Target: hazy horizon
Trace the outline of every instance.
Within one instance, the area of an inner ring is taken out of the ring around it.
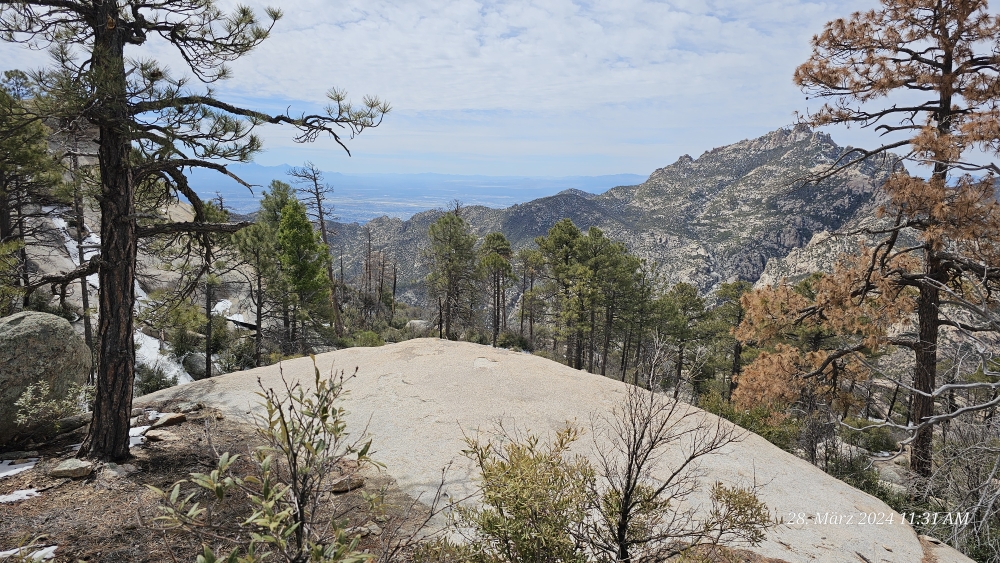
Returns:
[[[421,211],[447,207],[456,199],[464,204],[501,208],[556,194],[569,188],[597,194],[619,185],[634,185],[644,181],[649,175],[621,174],[590,176],[533,176],[467,175],[426,172],[418,173],[377,172],[363,173],[324,172],[324,182],[333,185],[334,192],[328,200],[335,206],[334,215],[336,220],[347,223],[356,222],[363,223],[380,216],[407,218]],[[229,165],[232,172],[254,186],[253,193],[232,179],[213,171],[197,170],[191,174],[190,185],[202,198],[207,199],[222,195],[226,207],[238,213],[249,213],[257,210],[261,194],[274,179],[295,185],[287,172],[292,166],[286,164],[267,166],[251,163]]]

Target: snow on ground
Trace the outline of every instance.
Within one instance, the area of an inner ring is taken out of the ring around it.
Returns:
[[[181,364],[171,358],[160,354],[160,341],[141,332],[136,331],[135,336],[135,342],[139,345],[136,351],[136,362],[149,367],[162,369],[164,373],[167,377],[176,377],[178,384],[184,384],[192,382],[193,378],[186,372]]]
[[[68,233],[68,224],[63,218],[56,216],[51,216],[51,221],[60,232],[62,234],[67,252],[69,257],[75,265],[80,266],[77,240]],[[83,240],[84,250],[84,260],[87,261],[99,253],[99,247],[101,243],[100,237],[93,231],[88,229],[89,235]],[[87,277],[88,284],[96,290],[99,286],[98,275],[93,274]],[[56,208],[53,207],[45,207],[46,212],[50,212]]]
[[[0,552],[0,559],[6,559],[12,557],[18,557],[18,560],[29,561],[39,561],[53,559],[55,556],[55,552],[58,546],[49,546],[32,552],[35,546],[28,546],[30,547],[18,548],[7,551]]]
[[[33,488],[31,489],[14,491],[13,493],[5,495],[0,495],[0,504],[16,502],[34,497],[40,496],[37,490]]]
[[[130,448],[135,446],[144,444],[145,440],[144,433],[152,426],[146,425],[148,426],[140,426],[131,428],[129,432],[129,436],[130,442],[129,446]]]
[[[213,314],[227,314],[232,306],[233,305],[231,301],[227,299],[223,299],[215,304],[213,308]]]
[[[11,476],[28,470],[34,467],[37,460],[37,458],[30,458],[26,463],[16,464],[10,460],[0,462],[0,478]]]

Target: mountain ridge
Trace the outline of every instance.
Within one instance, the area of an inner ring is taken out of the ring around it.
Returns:
[[[505,233],[515,250],[529,245],[561,218],[570,218],[581,230],[595,226],[639,256],[657,264],[657,269],[667,283],[685,281],[707,291],[726,281],[741,279],[753,282],[759,278],[769,260],[778,259],[809,242],[816,233],[836,230],[860,215],[872,212],[878,206],[877,193],[889,172],[870,162],[813,185],[800,180],[832,163],[852,147],[839,147],[829,135],[798,125],[707,151],[696,159],[684,154],[673,163],[654,171],[643,184],[613,187],[601,194],[587,197],[570,190],[500,209],[474,205],[460,209],[478,237],[495,230]],[[445,211],[439,209],[417,213],[406,220],[378,217],[364,224],[335,223],[334,253],[343,252],[347,270],[360,264],[370,231],[373,249],[384,252],[405,276],[400,279],[401,292],[411,301],[419,300],[421,291],[419,281],[427,270],[421,255],[429,225]]]

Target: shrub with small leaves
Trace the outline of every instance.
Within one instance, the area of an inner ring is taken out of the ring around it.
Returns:
[[[542,444],[538,437],[530,434],[519,440],[506,436],[499,441],[482,442],[469,438],[466,453],[477,465],[481,475],[482,507],[458,507],[459,525],[474,530],[469,545],[477,560],[510,563],[562,563],[586,561],[582,535],[588,507],[588,494],[595,475],[590,465],[583,457],[571,457],[568,452],[570,445],[578,439],[580,431],[569,427],[559,432],[551,444]],[[440,550],[451,557],[462,555],[462,551],[454,547]]]
[[[354,345],[358,347],[376,347],[383,346],[385,343],[381,337],[376,333],[372,331],[364,331],[357,334],[354,338]]]
[[[167,376],[162,368],[158,366],[151,366],[137,363],[135,367],[135,380],[133,390],[134,397],[142,396],[160,390],[169,388],[177,385],[177,380],[176,376]]]
[[[198,563],[254,563],[270,560],[310,563],[359,563],[370,560],[372,556],[358,550],[359,536],[348,535],[343,524],[335,519],[338,510],[321,500],[330,495],[334,481],[351,477],[362,465],[375,463],[368,456],[370,442],[351,438],[346,429],[345,411],[337,404],[343,392],[344,372],[322,378],[313,358],[315,375],[312,387],[284,381],[284,388],[279,390],[262,388],[260,392],[265,412],[258,420],[258,432],[266,444],[252,452],[253,475],[233,476],[233,466],[240,456],[220,455],[215,469],[209,473],[193,473],[188,480],[176,483],[169,492],[149,486],[161,499],[161,514],[153,520],[160,530],[185,531],[203,539],[202,553],[197,556]],[[233,521],[219,522],[220,505],[231,501],[235,492],[248,499],[253,511]],[[229,551],[224,557],[215,553],[222,549]]]
[[[889,428],[882,426],[876,426],[867,420],[855,418],[847,418],[842,421],[843,423],[838,429],[843,440],[849,444],[866,449],[871,452],[897,451],[898,445]]]
[[[48,439],[58,434],[61,429],[60,420],[85,412],[88,408],[93,394],[93,387],[76,384],[70,386],[65,395],[57,396],[46,382],[39,382],[28,386],[15,403],[17,410],[16,422],[18,426],[18,433],[24,436],[29,436],[33,439]]]

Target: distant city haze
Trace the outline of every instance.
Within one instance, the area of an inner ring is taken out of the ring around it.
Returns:
[[[364,223],[376,217],[386,216],[406,219],[421,211],[449,207],[456,199],[463,204],[502,208],[548,196],[572,188],[597,195],[617,186],[641,184],[648,176],[633,174],[554,177],[459,175],[425,173],[421,174],[343,174],[324,171],[326,183],[333,185],[334,191],[330,200],[334,207],[334,220],[347,223]],[[291,165],[267,166],[247,164],[228,166],[231,171],[254,186],[252,191],[234,180],[213,171],[197,170],[191,176],[191,185],[204,200],[221,196],[227,208],[241,214],[252,213],[258,209],[260,197],[273,179],[296,185],[287,173]]]

